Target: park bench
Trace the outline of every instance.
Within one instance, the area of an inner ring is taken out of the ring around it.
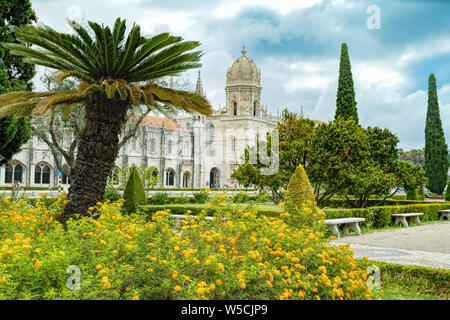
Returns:
[[[420,224],[420,220],[419,217],[425,214],[423,213],[403,213],[399,214],[392,214],[392,216],[396,218],[395,219],[394,225],[396,225],[398,223],[402,223],[404,227],[408,227],[409,226],[407,221],[407,217],[408,218],[412,220],[413,219],[419,224]]]
[[[328,229],[329,230],[335,235],[339,238],[340,238],[340,234],[338,229],[338,225],[343,224],[344,224],[344,232],[348,232],[349,229],[354,229],[361,236],[361,232],[358,223],[366,220],[363,218],[350,217],[348,218],[326,219],[324,221]]]
[[[448,220],[450,220],[449,213],[450,215],[450,210],[440,210],[439,213],[440,217],[445,218]]]

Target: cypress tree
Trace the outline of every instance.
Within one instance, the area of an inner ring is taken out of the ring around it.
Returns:
[[[430,74],[428,84],[428,106],[426,118],[425,135],[425,157],[424,170],[428,179],[427,188],[434,193],[442,194],[447,184],[449,164],[448,157],[448,150],[440,117],[437,92],[436,80],[434,74]]]
[[[139,206],[147,204],[147,201],[143,184],[139,173],[136,167],[137,166],[133,166],[124,191],[123,197],[125,201],[124,206],[125,211],[129,213],[136,212]]]
[[[35,73],[33,65],[25,64],[22,57],[10,55],[9,51],[0,46],[0,94],[21,90],[32,90],[32,79]],[[3,165],[10,161],[13,155],[18,152],[23,144],[28,141],[31,135],[31,127],[27,119],[19,119],[13,115],[9,117],[0,118],[0,165]],[[29,0],[0,0],[0,42],[16,42],[14,35],[9,26],[18,26],[31,23],[35,19],[34,14],[31,8],[31,4]]]
[[[352,77],[351,66],[349,57],[348,52],[347,44],[343,43],[341,47],[341,53],[339,71],[338,91],[337,92],[336,106],[335,119],[336,119],[340,116],[347,120],[347,119],[352,118],[357,123],[359,122],[356,104],[355,97],[354,83]]]

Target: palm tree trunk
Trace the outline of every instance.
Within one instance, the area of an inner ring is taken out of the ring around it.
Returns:
[[[72,181],[69,191],[68,198],[69,202],[66,206],[60,220],[65,227],[67,222],[70,218],[76,218],[75,214],[85,215],[89,215],[89,207],[95,206],[97,202],[103,201],[107,178],[113,167],[119,150],[119,135],[126,118],[127,106],[127,101],[107,99],[102,93],[97,93],[92,96],[85,106],[85,126],[80,135],[80,141],[76,161],[72,174]]]

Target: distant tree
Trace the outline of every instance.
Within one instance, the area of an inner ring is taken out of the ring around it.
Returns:
[[[352,119],[346,120],[339,116],[338,119],[327,124],[321,124],[315,128],[312,144],[311,151],[308,158],[307,174],[313,186],[317,205],[320,206],[325,203],[333,196],[337,194],[347,194],[349,188],[359,176],[361,172],[360,168],[365,165],[369,165],[368,160],[370,153],[367,140],[367,133]]]
[[[425,159],[424,168],[428,181],[427,186],[430,191],[435,193],[442,194],[447,183],[449,166],[448,155],[448,148],[446,143],[439,110],[436,82],[435,75],[430,73],[428,85],[428,106],[426,118],[425,137]]]
[[[399,161],[397,167],[396,171],[397,183],[396,182],[397,187],[395,193],[400,187],[407,191],[409,190],[416,189],[422,185],[422,186],[426,183],[427,179],[426,178],[425,173],[420,166],[413,163],[409,161]]]
[[[408,161],[410,161],[414,163],[414,164],[418,164],[422,166],[424,165],[425,158],[424,153],[424,149],[414,149],[407,151],[405,151],[401,149],[399,149],[399,160]]]
[[[32,90],[32,79],[34,75],[34,66],[29,64],[24,63],[22,57],[12,56],[7,48],[0,47],[0,94],[2,94],[14,91],[28,90]],[[21,146],[29,140],[31,134],[30,125],[27,118],[18,118],[13,115],[5,118],[0,118],[0,166],[9,162],[15,154],[21,150]],[[13,42],[18,43],[10,27],[28,24],[36,20],[34,13],[31,8],[31,4],[29,0],[0,0],[0,42]]]
[[[285,109],[279,122],[277,128],[279,132],[279,171],[274,175],[262,175],[260,170],[263,166],[259,160],[260,156],[258,147],[256,151],[257,164],[252,164],[248,161],[250,152],[255,152],[254,148],[247,148],[244,153],[243,158],[244,161],[237,166],[231,177],[237,180],[240,184],[246,188],[253,186],[261,190],[269,189],[272,195],[272,199],[276,204],[283,198],[281,190],[286,189],[290,179],[299,164],[306,166],[309,153],[311,149],[312,138],[315,126],[314,121],[300,117],[296,114],[292,113]],[[267,146],[265,150],[271,150],[270,137],[265,141],[261,141],[262,145]]]
[[[351,66],[349,57],[347,44],[343,43],[341,47],[341,53],[339,71],[338,89],[337,93],[335,119],[336,119],[340,116],[345,119],[349,119],[352,118],[357,124],[359,120],[358,116],[355,98],[354,82],[352,77]]]

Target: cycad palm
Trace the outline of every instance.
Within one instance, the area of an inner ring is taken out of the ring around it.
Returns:
[[[67,220],[77,214],[85,215],[90,207],[103,200],[107,177],[114,165],[118,152],[118,137],[130,110],[146,108],[159,110],[173,107],[191,112],[193,111],[208,115],[211,111],[211,107],[205,99],[190,92],[169,89],[159,86],[154,80],[168,76],[175,76],[186,70],[199,67],[200,51],[191,51],[199,46],[199,42],[185,41],[181,38],[164,33],[148,38],[141,36],[139,26],[134,25],[125,39],[125,20],[117,19],[113,29],[89,21],[90,30],[70,22],[75,34],[59,33],[46,25],[25,26],[15,30],[17,39],[33,47],[10,43],[3,44],[12,54],[23,56],[26,62],[54,69],[57,80],[73,77],[81,81],[76,91],[42,92],[14,92],[0,96],[0,116],[15,114],[24,116],[33,113],[36,117],[49,112],[62,112],[65,118],[81,104],[85,109],[85,126],[81,135],[76,164],[68,197],[70,202],[65,208],[61,221],[65,224]]]

